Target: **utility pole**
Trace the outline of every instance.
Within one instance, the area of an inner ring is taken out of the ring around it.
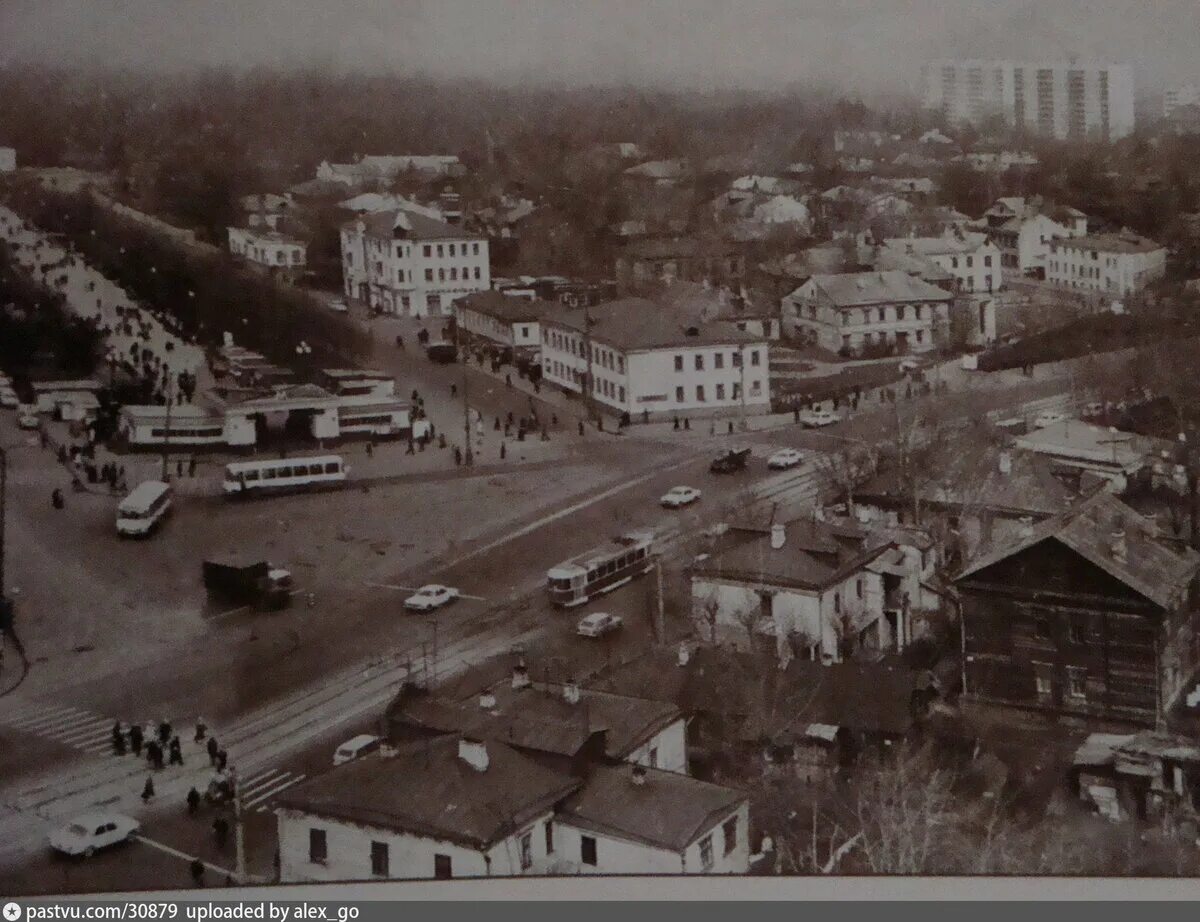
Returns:
[[[172,381],[171,374],[168,367],[166,394],[166,411],[163,441],[163,447],[161,469],[161,479],[164,483],[169,482],[168,462],[169,458],[169,444],[171,417],[172,389]]]
[[[654,627],[657,640],[660,645],[664,644],[666,640],[665,629],[665,614],[662,567],[662,557],[660,554],[656,561],[655,571],[656,575],[656,589],[655,622]]]
[[[462,344],[462,325],[456,316],[455,329],[455,343],[456,351],[461,353],[462,366],[463,417],[464,433],[464,465],[473,466],[472,438],[469,399],[469,378],[467,366],[468,362],[466,351]]]

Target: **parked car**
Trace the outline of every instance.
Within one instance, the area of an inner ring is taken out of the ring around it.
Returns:
[[[769,468],[782,470],[791,468],[799,465],[802,461],[804,456],[799,450],[792,448],[786,448],[776,452],[770,456],[767,463]]]
[[[34,405],[28,404],[20,404],[17,409],[17,420],[19,428],[28,430],[39,428],[39,418]]]
[[[603,612],[596,612],[586,616],[579,621],[577,627],[578,635],[586,637],[600,637],[617,630],[623,626],[623,619],[619,616]]]
[[[332,762],[335,767],[357,759],[379,749],[381,744],[380,737],[368,734],[360,734],[342,743],[335,751]]]
[[[65,855],[89,857],[99,850],[125,842],[140,829],[140,822],[123,814],[94,812],[80,815],[63,827],[52,832],[49,837],[50,847]]]
[[[807,428],[819,428],[839,423],[841,418],[839,414],[831,410],[818,409],[820,410],[808,410],[802,411],[799,415],[799,421],[801,425]]]
[[[404,601],[405,608],[415,611],[430,611],[435,610],[453,601],[459,597],[459,592],[456,588],[435,584],[430,584],[422,587]]]
[[[660,498],[660,505],[669,508],[677,508],[688,505],[698,500],[701,496],[701,491],[695,488],[687,486],[675,486]]]
[[[331,300],[328,305],[330,310],[340,313],[347,313],[349,309],[344,300]]]
[[[15,408],[20,404],[16,392],[9,387],[0,387],[0,407],[8,409]]]
[[[1064,421],[1068,419],[1067,414],[1056,411],[1044,411],[1036,416],[1033,422],[1033,427],[1039,429],[1048,427]]]

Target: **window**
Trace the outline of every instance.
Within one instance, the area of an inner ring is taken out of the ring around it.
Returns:
[[[741,395],[741,390],[740,383],[736,382],[732,386],[732,399],[736,400],[740,399]]]
[[[477,242],[472,244],[472,255],[479,255],[479,245]]]
[[[625,387],[618,387],[619,394],[618,398],[620,402],[624,403],[626,399],[625,392]]]
[[[731,354],[732,366],[735,368],[740,368],[742,365],[742,356],[740,352],[736,352]]]
[[[904,320],[906,317],[906,307],[903,305],[901,305],[896,308],[897,316],[897,320]]]
[[[760,366],[760,354],[758,350],[754,350],[750,352],[751,366]]]
[[[618,356],[617,360],[618,372],[623,374],[625,371],[625,360],[623,356]]]
[[[327,860],[327,844],[326,831],[322,829],[309,829],[309,858],[310,862],[320,864],[325,864]]]
[[[532,848],[532,832],[528,832],[520,837],[520,859],[521,869],[524,871],[531,869],[533,863]]]
[[[724,357],[722,353],[716,353],[714,356],[714,369],[722,369]]]
[[[456,254],[456,245],[452,243],[448,245],[448,255],[453,258]]]
[[[856,582],[856,594],[858,599],[863,599],[864,595],[863,581],[860,577]]]
[[[1072,644],[1085,644],[1087,641],[1086,637],[1087,631],[1087,622],[1085,617],[1081,616],[1075,616],[1070,619],[1069,626],[1069,639]]]
[[[967,255],[966,260],[966,268],[973,268],[973,257]]]
[[[425,258],[430,258],[432,255],[432,247],[429,245],[423,245],[423,254]]]
[[[656,747],[650,749],[648,755],[648,766],[652,768],[658,768],[658,750]]]
[[[702,868],[707,871],[711,869],[713,864],[712,835],[711,834],[701,839],[699,844],[700,858]]]
[[[1068,693],[1072,699],[1086,700],[1087,696],[1086,681],[1086,669],[1082,667],[1067,667],[1068,677]]]
[[[438,258],[442,258],[444,255],[444,249],[443,245],[436,245],[436,254]]]
[[[676,397],[676,401],[681,403],[685,401],[685,393],[683,387],[676,387],[675,391]]]
[[[923,331],[917,330],[915,334],[917,343],[923,343]]]
[[[841,613],[841,602],[839,594],[835,593],[833,597],[833,604],[835,613]]]
[[[703,385],[696,385],[696,400],[699,402],[704,402],[706,398],[705,397],[705,390]]]
[[[1036,693],[1039,698],[1048,698],[1052,696],[1053,692],[1053,681],[1052,664],[1036,662],[1032,663],[1035,673],[1035,687]]]
[[[435,879],[444,880],[452,879],[452,862],[450,856],[441,854],[434,854],[435,875]]]
[[[697,354],[694,358],[695,370],[699,371],[703,371],[705,367],[704,358],[703,354]]]
[[[676,372],[683,372],[683,355],[675,355],[674,358],[674,368]]]
[[[432,282],[434,279],[433,270],[427,268],[425,271],[425,282]]]
[[[878,321],[882,323],[885,319],[885,309],[881,307],[878,310]]]
[[[723,853],[726,857],[737,847],[737,817],[733,817],[725,822],[722,827],[723,839]]]
[[[597,865],[597,847],[596,838],[589,836],[581,836],[580,842],[581,856],[581,863],[593,867]]]
[[[474,269],[474,280],[481,280],[481,269],[477,265]]]
[[[952,261],[952,268],[957,269],[959,265],[958,258],[953,256]]]
[[[554,853],[554,838],[552,821],[547,820],[544,825],[545,848],[547,856]]]
[[[427,306],[430,311],[441,311],[441,299],[440,295],[429,295],[427,298]]]
[[[720,401],[725,399],[725,388],[724,384],[716,384],[716,399]]]
[[[445,270],[442,268],[437,269],[438,281],[445,281]]]
[[[992,265],[992,257],[989,255],[984,256],[984,266],[989,269]]]
[[[449,271],[450,271],[450,281],[457,281],[458,271],[456,267],[451,267]]]
[[[371,871],[373,876],[380,877],[389,877],[389,849],[387,844],[381,842],[371,841]]]

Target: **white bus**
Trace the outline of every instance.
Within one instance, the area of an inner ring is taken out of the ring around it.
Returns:
[[[653,567],[652,554],[653,532],[634,532],[613,539],[611,543],[572,558],[550,569],[547,574],[547,589],[552,605],[567,608],[583,604],[593,597],[612,590],[628,582],[635,576],[650,572]]]
[[[340,456],[330,455],[326,456],[272,459],[230,463],[226,465],[223,488],[226,496],[252,495],[273,492],[292,491],[325,486],[344,484],[349,469]]]
[[[117,511],[116,528],[119,536],[144,536],[150,534],[170,511],[172,507],[173,491],[169,485],[160,481],[147,481],[138,486],[120,502]]]

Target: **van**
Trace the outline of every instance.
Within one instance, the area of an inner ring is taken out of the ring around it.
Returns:
[[[379,737],[367,734],[363,734],[354,737],[340,745],[335,751],[332,762],[335,767],[353,761],[379,749],[381,741]]]
[[[121,537],[145,536],[151,533],[171,510],[173,503],[173,490],[167,483],[159,481],[148,481],[141,484],[122,500],[117,509],[116,530]]]

